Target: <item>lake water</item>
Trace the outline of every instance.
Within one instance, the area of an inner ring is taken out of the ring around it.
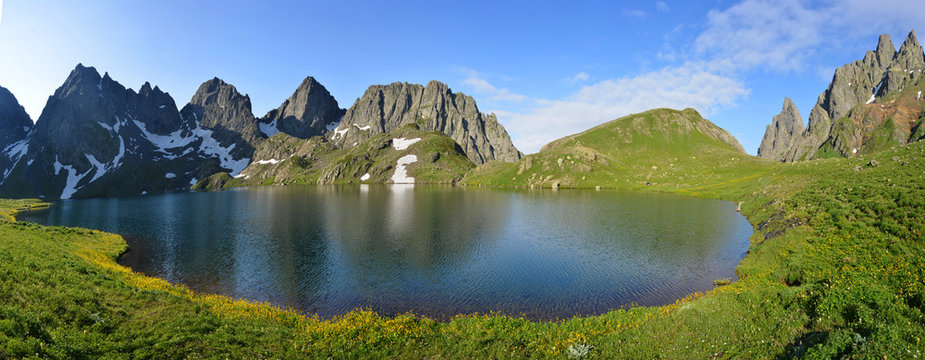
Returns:
[[[440,186],[360,185],[350,186],[264,187],[119,198],[106,198],[56,202],[51,209],[19,214],[19,220],[49,225],[81,226],[124,235],[131,249],[119,262],[143,273],[187,285],[194,290],[268,302],[327,318],[360,307],[388,315],[410,312],[444,320],[457,314],[497,312],[542,320],[603,313],[629,304],[652,305],[666,304],[693,292],[711,289],[713,279],[735,278],[734,268],[746,253],[752,228],[731,202],[653,193],[565,190],[507,191]]]

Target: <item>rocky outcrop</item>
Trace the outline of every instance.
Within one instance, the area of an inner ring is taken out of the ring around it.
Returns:
[[[802,119],[797,108],[790,98],[785,98],[782,110],[779,114],[773,117],[772,124],[768,125],[764,137],[758,150],[758,156],[779,161],[785,161],[787,153],[797,138],[803,133],[804,129]]]
[[[213,131],[212,135],[218,142],[221,147],[231,148],[231,154],[235,160],[249,159],[258,143],[267,137],[259,129],[258,122],[252,113],[251,102],[249,96],[240,94],[235,87],[218,78],[214,78],[203,83],[198,89],[190,101],[181,111],[181,115],[184,119],[196,121],[201,128]]]
[[[262,133],[269,137],[281,132],[299,138],[306,139],[313,136],[322,135],[329,131],[328,126],[337,124],[345,111],[339,107],[337,102],[327,89],[309,75],[300,85],[291,96],[276,109],[270,111],[261,119],[259,126]]]
[[[807,127],[803,132],[790,137],[790,146],[785,150],[783,143],[776,146],[763,141],[759,153],[781,161],[799,161],[832,156],[854,156],[860,153],[875,151],[886,144],[903,144],[911,140],[910,133],[922,111],[910,111],[910,106],[898,99],[915,95],[908,93],[919,85],[925,65],[925,55],[912,30],[898,52],[894,47],[889,35],[881,35],[876,50],[867,52],[863,59],[843,66],[837,69],[829,86],[819,97],[809,115]],[[765,141],[781,142],[776,116],[765,133]],[[873,111],[875,106],[882,110]],[[889,139],[880,139],[885,136]]]
[[[494,114],[487,115],[480,112],[473,98],[461,93],[454,93],[445,84],[432,80],[425,87],[417,84],[399,83],[371,86],[347,111],[339,125],[331,133],[330,138],[340,147],[348,148],[376,134],[392,131],[408,124],[418,124],[421,129],[441,131],[457,142],[465,152],[470,160],[477,164],[482,164],[492,160],[515,161],[524,156],[514,146],[505,130],[498,122]]]

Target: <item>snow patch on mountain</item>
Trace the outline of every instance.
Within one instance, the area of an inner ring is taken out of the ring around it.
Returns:
[[[183,129],[180,129],[168,135],[160,135],[149,132],[146,128],[145,124],[134,119],[132,121],[141,132],[144,137],[153,145],[158,149],[155,150],[167,154],[172,154],[166,150],[169,149],[173,149],[189,145],[189,144],[198,139],[194,136],[183,137]]]
[[[196,128],[192,131],[194,135],[202,139],[199,151],[206,155],[219,157],[220,165],[224,168],[230,170],[230,175],[234,176],[241,172],[250,163],[250,158],[234,159],[230,152],[235,148],[236,144],[233,143],[227,147],[222,147],[218,141],[212,137],[213,131],[201,128],[197,118],[196,123]]]
[[[333,131],[338,128],[342,121],[343,117],[342,115],[337,121],[329,123],[326,126],[326,130],[330,132],[331,131]]]
[[[271,137],[276,134],[280,132],[277,125],[277,120],[275,119],[270,123],[258,122],[259,130],[263,133],[268,137]]]
[[[413,177],[408,176],[406,166],[407,165],[417,162],[418,159],[416,155],[410,154],[402,157],[397,160],[396,168],[394,173],[391,179],[393,183],[398,184],[414,184],[415,180]]]
[[[0,186],[4,183],[9,175],[23,157],[28,152],[30,136],[27,136],[26,138],[9,145],[0,152],[0,154],[4,155],[13,163],[9,168],[5,169],[0,180]],[[29,163],[30,165],[32,160],[31,159]]]
[[[405,150],[411,145],[421,140],[421,138],[414,138],[410,139],[400,138],[396,138],[392,140],[393,146],[396,150]]]
[[[67,176],[66,183],[59,198],[62,199],[69,199],[80,189],[77,185],[85,176],[89,174],[89,170],[82,174],[77,173],[76,169],[71,165],[64,165],[58,161],[57,155],[56,154],[54,166],[56,177],[62,169],[67,171]]]
[[[95,170],[94,175],[88,182],[88,184],[93,182],[101,177],[106,174],[107,170],[105,165],[97,160],[93,155],[89,154],[85,154],[85,158],[91,163],[91,170]]]
[[[349,127],[348,127],[341,130],[334,129],[334,135],[332,136],[332,140],[335,140],[345,136],[346,134],[350,129]]]

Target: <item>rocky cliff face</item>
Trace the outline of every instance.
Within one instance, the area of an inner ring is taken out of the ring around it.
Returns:
[[[921,98],[922,72],[925,68],[925,55],[912,30],[897,52],[888,34],[881,35],[876,50],[867,52],[863,59],[843,66],[837,69],[829,86],[819,97],[809,116],[807,128],[801,132],[788,133],[779,131],[777,116],[766,132],[764,139],[780,145],[767,144],[764,140],[759,151],[761,156],[784,161],[794,161],[809,160],[821,157],[850,156],[879,150],[884,146],[906,143],[911,140],[911,133],[922,114]]]
[[[0,181],[0,195],[57,198],[128,195],[188,188],[195,181],[219,171],[239,171],[247,165],[247,161],[236,163],[229,153],[233,146],[222,147],[211,130],[201,127],[195,117],[185,118],[180,115],[171,96],[146,82],[138,92],[127,89],[106,74],[102,76],[93,68],[78,65],[63,84],[48,101],[32,132],[22,142],[23,151],[16,157],[4,156],[12,165]]]
[[[11,92],[5,88],[0,87],[0,179],[5,179],[14,165],[28,150],[28,145],[26,140],[33,130],[33,123],[23,108],[18,102]]]
[[[199,124],[203,128],[213,132],[213,137],[218,141],[218,145],[230,149],[232,156],[235,160],[249,159],[258,143],[267,137],[259,129],[258,122],[252,113],[251,104],[249,96],[240,94],[235,87],[218,78],[214,78],[203,83],[186,106],[181,111],[181,116],[187,120],[191,119]]]
[[[348,148],[376,134],[392,131],[408,124],[418,124],[422,130],[436,130],[444,133],[457,142],[465,152],[470,160],[477,164],[482,164],[491,160],[515,161],[524,156],[514,146],[505,130],[498,122],[494,114],[488,115],[479,112],[474,99],[462,93],[453,93],[445,84],[432,80],[426,86],[404,83],[371,86],[346,112],[343,119],[330,135],[332,141],[340,147]]]
[[[779,114],[773,117],[772,124],[767,127],[764,137],[758,150],[758,156],[784,162],[788,151],[793,144],[793,138],[801,135],[804,130],[802,119],[796,107],[790,98],[785,98],[782,110]]]
[[[329,131],[328,126],[336,124],[344,114],[344,110],[340,108],[337,102],[324,86],[317,82],[313,77],[309,76],[302,82],[289,99],[283,102],[279,108],[269,111],[260,121],[259,128],[263,134],[269,137],[281,132],[299,138],[305,139],[319,135],[324,135]]]
[[[5,149],[10,145],[23,139],[33,129],[33,122],[14,96],[9,90],[0,86],[0,149]]]

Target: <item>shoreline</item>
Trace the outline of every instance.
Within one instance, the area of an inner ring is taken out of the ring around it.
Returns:
[[[732,282],[719,285],[715,281],[726,279],[712,279],[713,285],[701,290],[689,292],[660,301],[639,303],[633,301],[610,308],[603,312],[591,314],[576,314],[566,317],[533,317],[522,314],[511,314],[495,311],[463,313],[441,316],[424,315],[411,311],[395,314],[372,312],[380,316],[392,318],[403,316],[411,316],[442,323],[447,323],[457,318],[476,317],[487,315],[518,318],[537,323],[560,323],[575,319],[586,319],[604,316],[615,311],[626,311],[634,309],[660,308],[675,305],[680,301],[699,298],[719,288],[739,282],[740,278],[737,268],[748,255],[748,246],[744,255],[732,269]],[[158,280],[193,291],[202,296],[216,296],[227,297],[236,301],[243,301],[255,304],[266,305],[301,316],[307,319],[319,319],[323,321],[333,321],[356,312],[373,311],[369,308],[357,307],[344,313],[322,317],[314,313],[306,313],[284,305],[268,303],[257,300],[235,297],[215,292],[191,289],[187,284],[170,282],[158,276],[138,271],[125,263],[125,256],[131,252],[138,252],[138,244],[132,245],[132,241],[123,234],[111,233],[96,229],[85,228],[93,231],[118,236],[124,244],[123,249],[113,261],[119,266],[138,275]],[[606,188],[605,191],[662,194],[736,203],[734,201],[694,196],[690,194],[670,192],[659,189],[628,189]],[[550,188],[490,187],[475,187],[462,185],[463,189],[532,191],[555,192],[561,190]],[[578,188],[562,188],[561,191],[600,191],[600,189]],[[750,224],[753,236],[759,231],[749,218],[736,209]],[[366,184],[317,184],[321,186],[357,186]],[[46,202],[44,206],[31,209],[31,210],[49,209],[54,204]],[[229,189],[207,189],[205,190],[191,190],[188,192],[219,191]],[[257,185],[244,188],[259,188],[267,186]],[[81,227],[64,227],[75,229],[85,229]],[[742,240],[751,243],[750,237]],[[392,184],[374,184],[378,185],[394,185]],[[43,227],[47,225],[36,224]]]

